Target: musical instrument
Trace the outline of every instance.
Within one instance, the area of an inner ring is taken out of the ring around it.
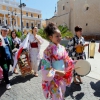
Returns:
[[[100,44],[99,42],[99,47],[98,51],[100,54]]]
[[[80,46],[82,45],[76,47],[76,52],[79,53],[83,53],[84,49],[84,46]]]
[[[19,69],[20,69],[22,76],[27,76],[25,75],[33,74],[33,71],[30,63],[28,51],[25,49],[24,49],[21,54],[18,60]]]
[[[85,60],[78,60],[75,65],[75,72],[79,75],[84,76],[88,74],[89,74],[89,73],[91,70],[91,66],[89,62]]]

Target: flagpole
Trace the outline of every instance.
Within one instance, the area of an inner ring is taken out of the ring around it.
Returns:
[[[22,16],[22,7],[25,7],[26,5],[26,4],[21,2],[21,0],[20,1],[20,5],[19,5],[21,12],[20,10],[21,14],[21,31],[23,35],[23,29]]]

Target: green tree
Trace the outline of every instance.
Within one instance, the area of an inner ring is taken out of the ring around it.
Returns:
[[[19,30],[18,32],[16,32],[17,37],[20,38],[21,38],[22,34]]]
[[[62,37],[62,38],[67,37],[71,38],[72,36],[73,38],[73,35],[71,31],[69,30],[67,26],[65,26],[59,25],[58,28],[60,30]]]
[[[73,35],[71,31],[69,30],[67,26],[60,26],[62,25],[58,26],[59,31],[60,30],[62,38],[66,37],[71,38],[73,37]],[[45,31],[44,33],[44,28],[40,28],[42,29],[39,29],[38,34],[39,35],[43,38],[49,40],[47,37]]]
[[[38,35],[40,35],[42,38],[47,39],[46,33],[44,32],[44,28],[41,28],[40,30],[39,28]]]

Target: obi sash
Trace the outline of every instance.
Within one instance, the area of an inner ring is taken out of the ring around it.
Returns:
[[[65,67],[64,61],[63,60],[60,60],[52,62],[52,67],[57,70],[64,71]]]
[[[30,43],[31,47],[32,48],[38,48],[38,42],[34,42]]]

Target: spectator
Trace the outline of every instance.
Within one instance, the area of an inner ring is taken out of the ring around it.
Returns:
[[[1,35],[1,48],[0,46],[1,50],[0,55],[1,53],[0,57],[1,55],[0,63],[2,67],[3,71],[4,78],[6,83],[6,87],[7,89],[11,89],[11,88],[8,76],[9,71],[10,67],[10,66],[12,63],[12,54],[11,49],[9,45],[9,42],[7,36],[7,30],[8,32],[7,26],[2,26],[1,33],[2,37]]]
[[[15,54],[19,48],[21,41],[16,35],[16,33],[17,32],[13,31],[11,33],[11,39],[13,43],[14,47],[12,51],[13,53],[13,60],[15,56]],[[14,72],[16,74],[18,74],[17,67],[15,67]]]

